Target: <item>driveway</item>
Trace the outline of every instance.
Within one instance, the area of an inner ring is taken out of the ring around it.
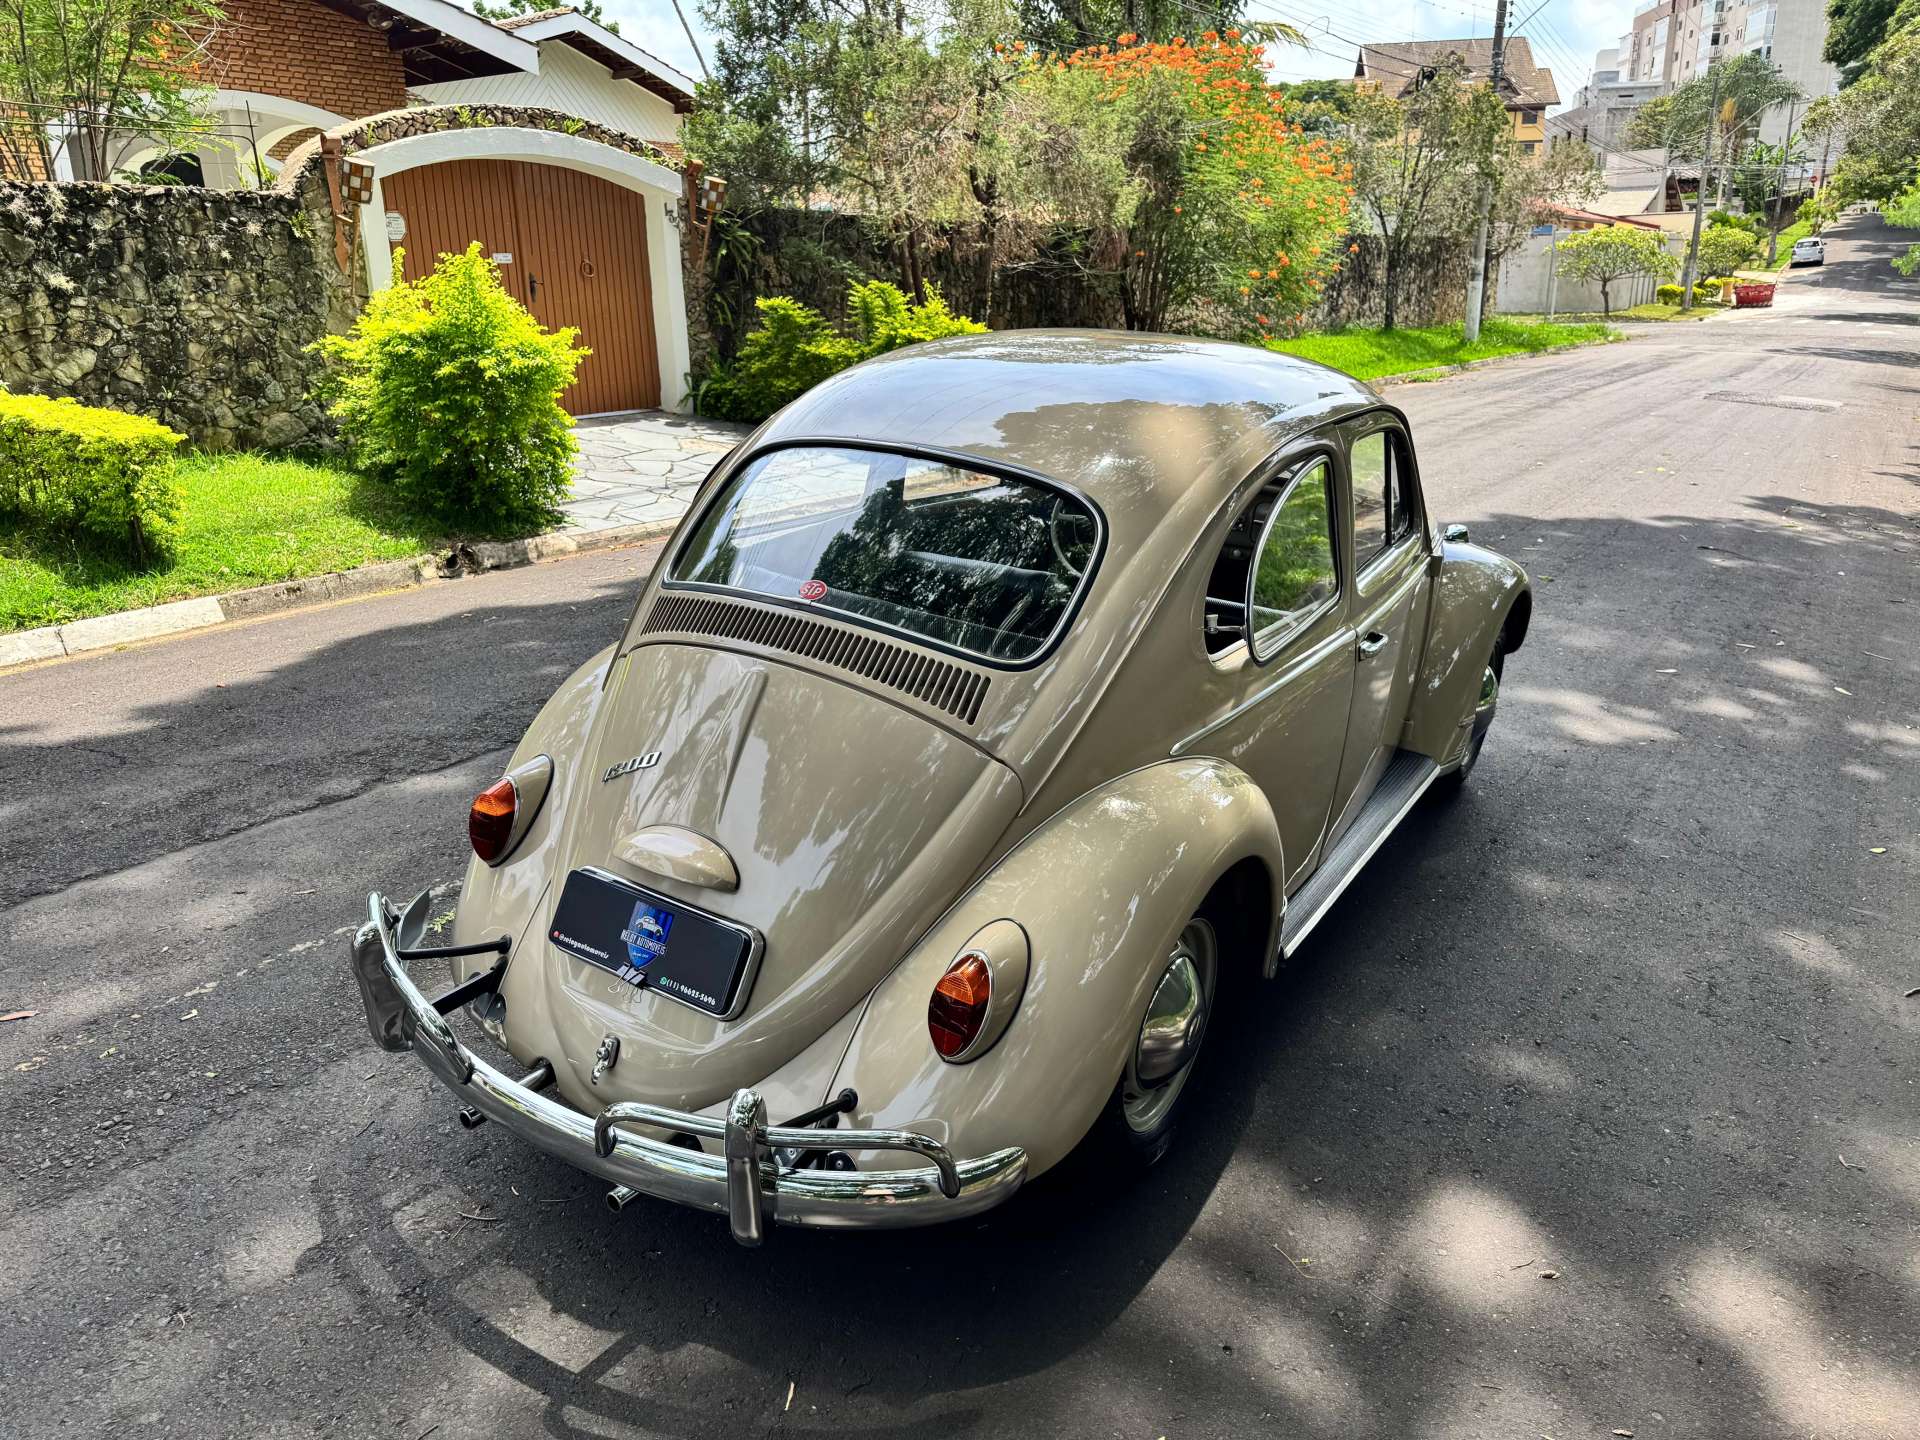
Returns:
[[[937,1233],[861,1237],[783,1233],[749,1253],[715,1219],[645,1202],[611,1215],[598,1186],[489,1128],[464,1132],[436,1081],[366,1040],[344,946],[368,890],[458,879],[466,808],[552,687],[617,632],[654,551],[609,551],[0,676],[0,1012],[38,1012],[0,1025],[0,1385],[7,1435],[490,1437],[688,1436],[1485,1437],[1908,1440],[1920,1432],[1920,998],[1920,586],[1920,285],[1894,278],[1878,222],[1849,222],[1805,303],[1401,388],[1436,509],[1530,566],[1538,609],[1468,795],[1419,807],[1284,974],[1212,1037],[1194,1082],[1205,1096],[1170,1160],[1138,1184],[1043,1185],[981,1222]]]
[[[658,411],[645,411],[619,415],[594,417],[577,421],[573,431],[578,444],[572,493],[562,507],[566,532],[588,532],[631,525],[678,521],[712,467],[747,433],[749,427]]]

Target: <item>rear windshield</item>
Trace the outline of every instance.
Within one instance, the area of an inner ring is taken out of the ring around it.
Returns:
[[[1099,536],[1098,521],[1084,501],[1041,484],[988,474],[943,461],[854,448],[802,446],[762,455],[727,483],[680,552],[668,579],[805,603],[870,621],[992,660],[1018,662],[1039,656],[1062,625],[1091,566]]]

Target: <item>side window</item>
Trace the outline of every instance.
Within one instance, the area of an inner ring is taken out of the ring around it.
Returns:
[[[1382,430],[1366,435],[1352,444],[1349,461],[1354,510],[1355,572],[1363,577],[1367,566],[1417,528],[1419,521],[1403,434],[1395,430]]]
[[[1414,532],[1420,524],[1420,516],[1405,434],[1397,430],[1382,432],[1387,442],[1391,483],[1389,509],[1389,545],[1396,544]]]
[[[1265,660],[1278,650],[1287,638],[1336,595],[1338,584],[1332,529],[1331,471],[1325,460],[1313,462],[1291,481],[1266,519],[1249,585],[1250,637],[1254,659]]]
[[[1356,573],[1361,573],[1392,542],[1388,525],[1390,483],[1388,446],[1386,432],[1369,434],[1354,442],[1350,451],[1349,464],[1353,500]]]

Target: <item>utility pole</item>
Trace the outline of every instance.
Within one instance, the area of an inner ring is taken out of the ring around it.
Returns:
[[[1718,125],[1718,98],[1720,71],[1718,62],[1710,65],[1711,84],[1704,155],[1696,188],[1696,198],[1690,243],[1681,281],[1681,307],[1684,312],[1691,311],[1708,184],[1711,172],[1715,132]]]
[[[1463,339],[1470,344],[1479,337],[1485,288],[1490,218],[1493,197],[1492,182],[1483,178],[1479,206],[1478,220],[1468,282],[1463,331]],[[1490,82],[1495,99],[1503,104],[1500,93],[1504,72],[1505,33],[1508,9],[1507,0],[1497,1],[1490,65]]]
[[[1769,240],[1766,264],[1770,267],[1776,262],[1779,225],[1775,222],[1784,208],[1786,170],[1793,137],[1792,126],[1796,102],[1790,99],[1787,124],[1781,144],[1781,154],[1777,177],[1775,194],[1767,217]]]
[[[679,0],[672,0],[673,7],[678,17],[701,70],[704,79],[711,81],[712,76],[696,38]]]

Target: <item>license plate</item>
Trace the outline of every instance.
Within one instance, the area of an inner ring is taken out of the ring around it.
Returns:
[[[755,931],[598,871],[583,868],[570,873],[551,921],[549,939],[561,951],[605,970],[637,988],[646,988],[719,1018],[732,1018],[744,1008],[762,945]]]

